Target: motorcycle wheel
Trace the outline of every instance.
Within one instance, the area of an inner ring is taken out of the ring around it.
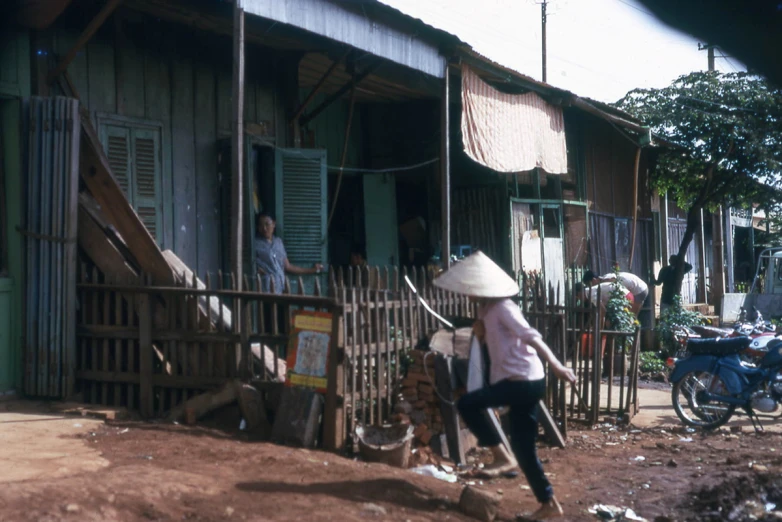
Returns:
[[[734,413],[736,406],[711,400],[704,396],[706,392],[712,395],[728,395],[727,390],[724,383],[720,377],[709,372],[700,371],[688,373],[680,380],[674,384],[672,391],[672,401],[675,412],[684,424],[694,427],[706,429],[714,429],[726,423]]]

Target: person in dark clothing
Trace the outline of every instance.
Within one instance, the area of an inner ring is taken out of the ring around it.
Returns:
[[[661,269],[657,278],[652,282],[657,286],[662,285],[661,312],[673,305],[675,293],[675,285],[676,271],[679,260],[679,255],[672,255],[669,259],[669,265]],[[694,267],[685,261],[684,264],[684,274],[690,272]]]

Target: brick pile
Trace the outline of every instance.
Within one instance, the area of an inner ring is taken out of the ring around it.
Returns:
[[[435,353],[418,350],[414,350],[410,353],[412,361],[408,367],[407,376],[402,382],[401,396],[395,407],[396,414],[394,418],[395,422],[410,423],[415,427],[414,435],[419,445],[428,446],[433,438],[439,437],[444,431],[439,399],[435,390]]]

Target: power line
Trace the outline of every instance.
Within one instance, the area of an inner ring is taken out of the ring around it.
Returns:
[[[617,0],[617,1],[630,7],[649,16],[656,17],[654,14],[646,10],[634,5],[631,3],[624,0]]]

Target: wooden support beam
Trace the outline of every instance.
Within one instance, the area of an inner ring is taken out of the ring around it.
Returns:
[[[441,258],[442,268],[446,270],[450,267],[450,157],[450,113],[449,109],[450,101],[449,76],[449,68],[446,62],[443,84],[443,92],[441,102],[441,156],[440,160],[441,174]]]
[[[301,116],[308,105],[320,90],[339,65],[345,60],[352,50],[350,47],[339,60],[335,60],[329,68],[319,80],[308,95],[305,100],[296,111],[291,119],[291,123],[297,121]]]
[[[49,74],[47,78],[47,83],[51,84],[66,70],[68,66],[76,57],[78,53],[88,42],[91,38],[120,4],[123,0],[108,0],[101,10],[90,22],[65,56],[60,61],[57,65]]]
[[[245,23],[245,14],[239,3],[235,1],[234,8],[232,99],[233,103],[232,154],[232,191],[231,242],[230,249],[231,269],[235,275],[237,290],[241,290],[243,281],[243,212],[244,140],[244,89],[245,67],[245,43],[244,39]],[[240,323],[242,318],[236,317],[236,323]]]
[[[383,63],[378,60],[376,60],[369,65],[360,73],[356,75],[335,93],[330,96],[308,114],[301,117],[300,122],[301,125],[305,125],[316,117],[335,101],[341,97],[356,86],[374,71]]]

